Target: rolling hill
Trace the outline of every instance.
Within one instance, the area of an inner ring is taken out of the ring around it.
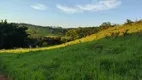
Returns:
[[[0,71],[10,79],[17,80],[141,80],[142,78],[142,43],[142,22],[138,21],[130,24],[126,24],[107,29],[91,35],[84,38],[73,41],[60,45],[42,48],[29,49],[17,50],[1,50],[0,57]],[[20,53],[25,52],[24,55]],[[17,53],[12,53],[15,52]]]
[[[3,74],[7,75],[8,78],[12,78],[14,80],[141,80],[142,78],[142,53],[141,55],[142,49],[142,34],[136,33],[138,34],[133,34],[125,36],[118,37],[106,38],[100,40],[84,43],[79,44],[62,48],[52,50],[44,51],[29,52],[25,54],[18,53],[16,54],[10,53],[6,53],[0,54],[0,68],[3,73]]]
[[[64,36],[66,31],[68,30],[60,27],[48,26],[41,26],[29,24],[24,23],[20,23],[17,25],[22,26],[24,26],[28,28],[27,33],[31,35],[31,37],[41,37],[54,36]]]
[[[91,36],[87,36],[83,38],[72,41],[59,45],[57,45],[49,47],[37,48],[23,49],[6,50],[0,50],[0,52],[10,52],[17,53],[21,52],[19,53],[34,51],[46,50],[59,48],[69,46],[74,44],[78,44],[91,41],[98,40],[106,37],[117,36],[115,37],[120,36],[122,36],[128,34],[136,33],[137,32],[141,32],[142,30],[142,22],[141,20],[130,24],[126,24],[120,25],[106,29],[98,32],[98,33],[90,35]]]

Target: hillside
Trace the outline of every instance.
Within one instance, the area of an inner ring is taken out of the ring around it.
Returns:
[[[91,36],[87,36],[83,38],[79,39],[69,42],[59,45],[49,47],[39,48],[22,49],[7,50],[0,50],[0,52],[11,52],[15,53],[24,52],[35,51],[46,50],[59,48],[69,46],[74,44],[78,44],[91,41],[97,40],[107,37],[115,36],[116,37],[121,36],[138,32],[141,32],[142,30],[142,21],[140,20],[141,21],[132,22],[134,23],[120,25],[106,29],[98,32],[98,33],[90,35]]]
[[[138,21],[133,23],[121,25],[104,30],[92,35],[88,36],[84,38],[73,41],[60,45],[42,48],[26,49],[18,50],[1,50],[0,57],[0,71],[3,75],[7,75],[7,78],[15,80],[141,80],[142,78],[142,53],[141,55],[142,49],[142,22]],[[25,52],[24,55],[20,53]],[[35,52],[30,52],[33,51]]]
[[[25,54],[17,53],[18,54],[6,53],[0,54],[0,68],[3,73],[4,74],[8,76],[8,78],[12,78],[14,80],[141,80],[142,78],[142,53],[141,55],[142,49],[142,33],[135,33],[137,34],[133,34],[119,37],[111,37],[102,39],[95,41],[84,43],[79,44],[62,48],[51,50],[45,51],[29,52]]]
[[[0,5],[1,10],[0,11],[0,80],[142,80],[142,9],[142,0],[79,0],[1,0]]]
[[[29,24],[24,23],[20,23],[17,25],[22,26],[24,26],[28,28],[27,33],[31,35],[31,37],[41,37],[54,36],[64,36],[66,31],[68,30],[60,27],[44,26],[41,26]]]

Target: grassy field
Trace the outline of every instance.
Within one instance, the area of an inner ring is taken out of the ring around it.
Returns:
[[[20,24],[17,23],[18,26],[24,26],[28,28],[27,33],[31,35],[29,36],[32,37],[36,38],[41,37],[54,36],[64,36],[66,31],[68,30],[60,27],[46,26],[32,25],[33,24],[19,23]]]
[[[142,78],[142,33],[137,33],[135,34],[128,34],[124,36],[116,37],[109,37],[102,39],[85,43],[78,44],[70,46],[60,48],[52,50],[29,52],[25,54],[17,53],[18,54],[8,53],[1,53],[0,56],[0,71],[2,72],[10,78],[14,80],[141,80]]]
[[[54,36],[63,36],[63,32],[62,32],[64,29],[53,28],[49,29],[51,28],[42,27],[28,26],[26,27],[28,27],[27,34],[28,32],[31,36],[32,37],[41,37]]]
[[[142,78],[142,22],[136,22],[134,23],[121,25],[107,29],[83,38],[63,44],[54,46],[41,48],[27,49],[3,50],[0,50],[0,73],[7,75],[8,78],[14,80],[141,80]]]
[[[7,50],[0,50],[0,53],[4,52],[15,53],[21,53],[33,51],[39,51],[53,49],[64,47],[75,44],[78,44],[91,41],[98,40],[106,37],[115,36],[122,36],[128,34],[136,33],[137,32],[141,32],[142,30],[142,20],[141,22],[139,21],[137,22],[133,22],[135,23],[121,25],[109,28],[110,29],[103,30],[95,34],[93,34],[89,36],[83,37],[85,38],[78,39],[74,41],[69,42],[59,45],[49,47],[39,48],[22,49]]]

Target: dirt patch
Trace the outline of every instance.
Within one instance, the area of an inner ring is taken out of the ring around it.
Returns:
[[[1,75],[0,76],[0,80],[7,80],[5,76]]]

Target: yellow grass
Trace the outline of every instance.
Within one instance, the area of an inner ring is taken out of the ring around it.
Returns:
[[[0,50],[0,53],[23,53],[32,51],[36,51],[47,50],[59,48],[75,44],[80,44],[78,43],[82,42],[80,43],[87,42],[95,40],[98,40],[106,37],[107,36],[112,36],[112,34],[119,34],[117,35],[122,36],[127,29],[128,32],[126,33],[131,33],[129,34],[134,33],[141,31],[142,31],[142,23],[132,23],[134,24],[126,25],[122,25],[110,28],[99,32],[95,34],[93,34],[89,36],[87,36],[83,38],[79,39],[69,42],[59,45],[49,47],[39,48],[29,48],[25,49],[27,48],[23,49],[18,49],[4,50]]]

